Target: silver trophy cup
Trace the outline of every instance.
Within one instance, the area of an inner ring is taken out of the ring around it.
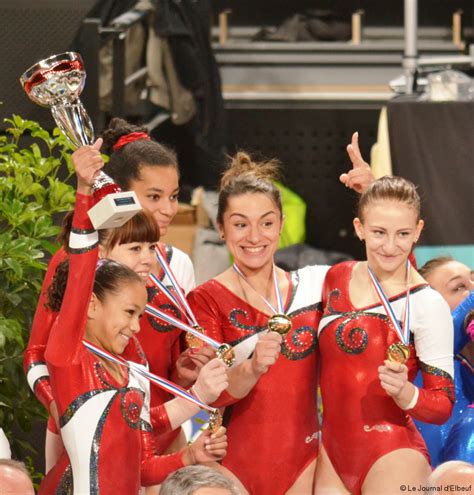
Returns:
[[[83,60],[79,54],[74,52],[66,52],[42,60],[31,67],[21,76],[20,81],[28,97],[34,102],[42,106],[50,108],[55,122],[68,140],[76,148],[85,145],[91,145],[94,141],[94,132],[92,123],[79,97],[84,87],[86,76]],[[94,196],[99,200],[95,206],[89,210],[88,214],[95,229],[119,227],[142,209],[134,191],[121,192],[110,177],[101,171],[96,175],[93,186]]]

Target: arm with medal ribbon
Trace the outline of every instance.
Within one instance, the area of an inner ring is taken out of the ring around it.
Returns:
[[[170,381],[151,373],[144,365],[130,361],[128,361],[121,357],[104,350],[83,339],[83,345],[90,351],[103,359],[107,360],[124,367],[131,371],[145,378],[157,386],[177,397],[185,400],[201,409],[207,410],[210,414],[209,427],[212,432],[216,432],[222,424],[222,417],[219,410],[204,403],[197,395],[192,387],[193,394],[187,391]],[[169,418],[171,428],[176,427],[174,424],[178,422],[175,418]]]
[[[375,275],[369,268],[369,276],[383,306],[400,340],[390,345],[387,350],[387,360],[383,366],[379,367],[379,375],[382,386],[393,399],[401,409],[409,411],[410,415],[414,418],[424,422],[442,424],[449,418],[454,400],[453,378],[446,370],[452,369],[452,355],[449,351],[452,347],[452,322],[447,304],[443,301],[433,301],[425,317],[425,328],[419,328],[416,335],[421,334],[415,340],[418,358],[423,377],[423,388],[418,388],[408,380],[407,368],[405,364],[410,356],[410,299],[409,278],[411,263],[407,259],[406,297],[403,321],[403,326],[399,324],[391,305]]]
[[[196,382],[187,390],[202,403],[207,404],[212,404],[222,393],[228,387],[228,379],[225,365],[217,359],[213,359],[200,369]],[[184,401],[178,398],[150,408],[150,416],[152,425],[154,430],[160,433],[164,433],[168,431],[174,430],[198,413],[200,408],[188,401]],[[173,385],[177,386],[175,383],[170,381]]]
[[[196,348],[187,347],[182,351],[182,343],[180,339],[178,339],[173,346],[171,362],[173,364],[170,373],[170,379],[184,388],[188,388],[190,386],[197,380],[200,371],[209,361],[214,359],[216,356],[214,349],[206,345]]]

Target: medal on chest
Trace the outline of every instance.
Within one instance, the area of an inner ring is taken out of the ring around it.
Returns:
[[[268,322],[268,326],[269,330],[279,333],[280,335],[284,336],[291,330],[292,324],[291,319],[287,315],[283,314],[275,314],[269,318]]]
[[[272,274],[273,286],[276,303],[276,307],[258,292],[251,284],[247,278],[236,264],[234,263],[233,268],[240,278],[245,281],[250,288],[258,295],[269,308],[273,314],[269,319],[267,325],[269,330],[276,332],[285,337],[292,328],[292,323],[290,318],[285,312],[280,288],[278,283],[277,272],[274,264],[272,268]]]
[[[392,362],[396,362],[404,364],[408,361],[410,354],[410,348],[406,345],[400,342],[398,342],[390,345],[387,351],[387,359]]]
[[[410,299],[409,276],[411,265],[409,260],[407,260],[406,271],[406,285],[405,304],[403,322],[401,326],[396,316],[391,304],[374,272],[368,266],[369,276],[375,291],[400,341],[391,344],[388,348],[386,353],[388,361],[404,364],[408,361],[410,354],[409,340],[410,332],[409,326],[410,308]]]

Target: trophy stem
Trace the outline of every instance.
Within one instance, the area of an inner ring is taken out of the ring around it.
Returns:
[[[51,112],[56,123],[70,143],[76,148],[86,145],[91,145],[94,141],[94,132],[92,123],[81,101],[77,98],[75,101],[62,103],[58,102],[51,106]]]

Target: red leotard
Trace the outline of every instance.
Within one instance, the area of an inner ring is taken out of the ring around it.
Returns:
[[[422,371],[424,383],[415,406],[408,410],[402,410],[382,388],[378,376],[377,368],[384,362],[389,345],[399,340],[381,305],[377,304],[357,310],[351,303],[349,296],[349,283],[355,262],[345,262],[331,268],[326,277],[323,292],[324,311],[319,328],[319,341],[321,356],[320,384],[323,402],[323,417],[322,438],[323,444],[336,471],[352,494],[359,494],[364,480],[373,463],[382,456],[397,449],[406,448],[418,450],[429,459],[426,447],[411,418],[419,419],[425,422],[441,423],[447,420],[451,413],[453,397],[452,358],[452,322],[449,309],[440,295],[424,284],[413,288],[410,293],[410,329],[412,336],[410,359],[407,363],[409,380],[413,381],[419,367]],[[389,299],[397,317],[401,321],[406,298],[404,294]]]
[[[252,495],[276,495],[285,493],[294,483],[305,468],[318,456],[318,427],[316,396],[317,382],[317,344],[316,331],[320,316],[320,300],[322,284],[327,267],[307,267],[291,274],[291,286],[286,303],[286,311],[292,320],[292,329],[284,339],[281,354],[275,364],[260,379],[247,396],[240,400],[230,398],[224,405],[233,404],[226,408],[224,419],[227,428],[228,450],[222,464],[236,475]],[[269,316],[251,306],[215,280],[210,280],[189,293],[189,301],[198,321],[210,336],[219,341],[235,345],[249,336],[266,329]]]
[[[125,383],[119,383],[108,372],[97,357],[85,349],[81,342],[86,322],[87,310],[92,289],[97,258],[97,233],[93,230],[87,215],[87,198],[78,193],[70,245],[71,249],[69,274],[66,292],[60,313],[51,330],[45,355],[50,374],[51,386],[60,416],[61,434],[65,448],[59,461],[46,476],[41,485],[40,494],[63,493],[85,494],[114,493],[138,494],[140,486],[160,483],[170,473],[182,466],[181,453],[161,457],[155,454],[149,415],[149,382],[132,372],[126,373]],[[143,362],[136,340],[131,340],[124,354],[126,358]]]

